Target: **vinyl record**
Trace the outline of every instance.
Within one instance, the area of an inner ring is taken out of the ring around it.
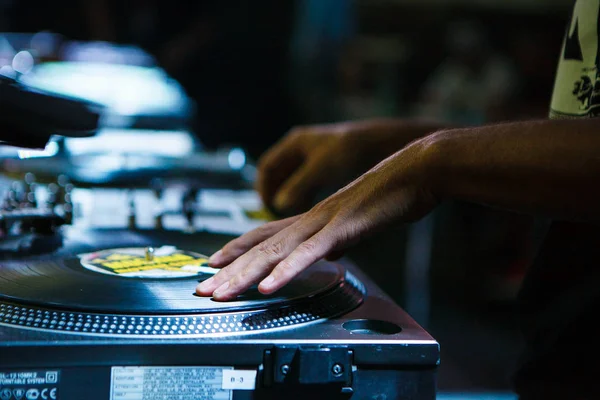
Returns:
[[[271,296],[264,296],[254,287],[234,301],[222,302],[195,296],[195,286],[215,273],[205,264],[204,255],[210,255],[233,237],[206,233],[191,234],[157,231],[101,230],[89,231],[69,230],[64,239],[64,246],[51,254],[0,261],[0,299],[8,302],[66,310],[116,314],[168,314],[228,312],[260,309],[290,305],[326,292],[339,285],[344,279],[344,271],[339,265],[324,262],[314,265],[283,289]],[[155,250],[149,258],[145,253],[148,246]]]

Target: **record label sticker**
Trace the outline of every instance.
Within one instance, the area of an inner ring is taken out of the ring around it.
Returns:
[[[144,248],[124,248],[103,250],[79,255],[82,267],[92,271],[110,275],[128,278],[176,278],[202,276],[210,277],[219,270],[208,266],[208,256],[192,252],[180,250],[173,246],[163,246],[155,248],[150,247]]]

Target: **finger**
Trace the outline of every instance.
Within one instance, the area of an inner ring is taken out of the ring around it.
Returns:
[[[301,139],[299,134],[292,134],[285,137],[262,156],[258,163],[258,170],[256,188],[266,206],[272,206],[273,198],[278,189],[295,170],[301,165],[304,160],[304,154],[300,142]]]
[[[275,196],[273,204],[279,211],[296,211],[301,209],[312,201],[316,192],[320,188],[327,178],[330,155],[325,152],[321,152],[313,155],[304,165],[300,166],[296,171],[281,187]]]
[[[200,283],[196,288],[196,293],[201,296],[213,296],[214,292],[241,272],[245,267],[251,263],[251,261],[257,257],[257,253],[260,253],[260,249],[264,243],[256,246],[235,260],[230,264],[223,268],[216,274],[212,277]]]
[[[282,259],[293,250],[293,246],[288,249],[288,244],[295,236],[308,237],[312,235],[311,230],[311,224],[301,224],[297,221],[281,231],[276,235],[257,245],[220,271],[214,276],[199,284],[196,289],[197,294],[203,296],[214,296],[214,292],[237,275],[241,275],[241,279],[246,277],[248,273],[241,273],[246,268],[260,268],[270,271],[274,265]],[[246,289],[241,288],[243,282],[238,282],[231,290],[236,292],[230,296],[234,297]],[[246,288],[253,284],[254,282],[248,282]],[[224,293],[220,298],[225,298],[228,293]],[[316,227],[312,232],[316,231],[320,228]],[[304,239],[298,239],[299,242]]]
[[[232,299],[243,292],[269,274],[271,270],[297,248],[300,244],[319,230],[322,226],[317,220],[313,220],[302,223],[297,223],[280,232],[279,234],[255,247],[253,250],[234,262],[229,268],[235,266],[236,272],[228,282],[224,283],[214,291],[213,296],[216,300],[224,301]]]
[[[196,294],[205,297],[212,296],[214,291],[228,281],[236,274],[236,270],[235,266],[231,265],[222,269],[216,274],[212,277],[200,283],[196,288]]]
[[[222,284],[217,286],[212,293],[213,298],[218,301],[226,301],[234,299],[254,284],[258,283],[263,278],[269,274],[271,270],[276,264],[276,260],[269,260],[266,264],[263,260],[260,267],[257,267],[255,262],[251,262],[239,269],[237,273],[232,276]]]
[[[274,235],[278,232],[297,221],[302,215],[292,217],[267,223],[229,242],[225,246],[210,257],[208,262],[211,267],[221,267],[229,264],[256,245],[261,242]]]
[[[287,257],[275,266],[271,273],[264,279],[260,283],[258,288],[261,293],[266,294],[270,294],[278,290],[289,282],[304,270],[337,248],[339,242],[339,238],[335,229],[323,229],[305,241],[298,245],[296,249]]]

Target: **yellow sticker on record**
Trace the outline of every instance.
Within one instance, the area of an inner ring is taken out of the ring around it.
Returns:
[[[198,253],[180,250],[173,246],[163,246],[155,248],[151,247],[141,248],[123,248],[103,250],[79,255],[82,266],[91,271],[117,276],[131,278],[171,278],[194,277],[208,275],[213,276],[218,270],[208,266],[208,257]]]

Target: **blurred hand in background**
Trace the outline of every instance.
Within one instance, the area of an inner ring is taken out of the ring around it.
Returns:
[[[433,122],[384,119],[372,120],[296,127],[261,157],[258,164],[257,189],[264,203],[269,207],[283,214],[291,214],[305,211],[314,203],[320,191],[335,191],[388,156],[401,149],[412,141],[440,129],[440,125]]]

